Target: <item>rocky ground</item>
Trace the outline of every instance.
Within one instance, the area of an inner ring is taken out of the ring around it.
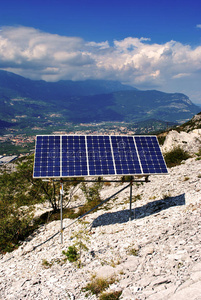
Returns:
[[[120,299],[129,300],[141,300],[145,299],[152,300],[183,300],[187,299],[196,300],[201,300],[201,161],[191,158],[179,166],[169,169],[169,175],[150,176],[150,182],[141,184],[133,184],[133,199],[132,220],[129,222],[129,198],[130,192],[129,188],[120,193],[116,198],[112,199],[99,210],[85,217],[84,222],[75,224],[64,230],[64,244],[60,244],[60,234],[45,243],[41,244],[60,230],[60,221],[55,221],[47,225],[42,226],[16,250],[0,257],[0,299],[49,299],[86,299],[86,293],[81,289],[91,282],[94,273],[98,277],[109,278],[113,276],[116,281],[109,286],[108,291],[122,291]],[[70,245],[80,241],[79,236],[79,230],[83,231],[82,240],[87,246],[89,250],[81,252],[81,267],[77,264],[66,261],[62,250],[66,251]],[[127,184],[114,183],[109,186],[105,184],[102,191],[102,199],[107,198]],[[87,299],[96,300],[98,296],[89,294]],[[65,218],[64,223],[65,227],[73,221]]]
[[[163,146],[161,147],[163,152],[171,151],[173,149],[178,146],[191,154],[197,153],[199,150],[201,146],[201,129],[195,129],[188,133],[183,131],[179,132],[173,130],[169,132],[166,138]]]

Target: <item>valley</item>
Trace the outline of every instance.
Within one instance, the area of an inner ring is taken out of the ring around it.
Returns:
[[[16,154],[28,152],[33,148],[35,136],[39,134],[53,134],[57,133],[72,134],[124,134],[128,135],[141,134],[158,133],[179,124],[186,122],[194,115],[200,111],[200,107],[194,105],[186,95],[177,93],[166,93],[154,90],[142,91],[116,81],[98,80],[74,81],[60,81],[56,82],[34,81],[12,73],[0,70],[0,140],[1,154]]]

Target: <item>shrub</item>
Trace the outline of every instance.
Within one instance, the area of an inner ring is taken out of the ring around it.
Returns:
[[[135,248],[131,248],[131,246],[128,251],[128,253],[129,255],[138,256],[139,250]]]
[[[82,226],[80,230],[73,233],[73,236],[72,234],[71,239],[74,239],[74,242],[73,247],[76,249],[77,253],[77,258],[79,258],[79,260],[77,266],[80,267],[82,266],[81,259],[82,253],[83,251],[87,251],[89,250],[86,244],[84,243],[89,241],[89,236],[87,226],[88,224],[83,221],[79,221],[79,222]]]
[[[182,148],[178,147],[177,147],[172,150],[168,152],[165,153],[164,156],[166,163],[167,167],[173,167],[177,165],[180,165],[183,160],[186,160],[191,157],[188,152],[183,150]]]
[[[120,297],[122,293],[122,291],[116,291],[114,292],[108,292],[108,293],[106,292],[102,293],[99,298],[101,300],[118,300]]]
[[[51,268],[53,264],[51,261],[51,263],[49,262],[45,259],[42,260],[42,265],[46,268]]]
[[[14,205],[10,205],[6,204],[3,200],[0,199],[0,253],[10,252],[17,248],[20,244],[20,241],[24,241],[27,236],[32,233],[35,228],[32,224],[32,220],[33,216],[29,213],[24,211],[23,210],[18,208]]]
[[[201,148],[199,148],[199,150],[196,154],[197,156],[201,156]]]
[[[197,157],[196,160],[201,160],[201,147],[197,153],[196,152]]]
[[[81,188],[85,196],[88,203],[95,202],[101,202],[100,191],[103,185],[103,183],[101,182],[95,182],[93,185],[89,186],[88,186],[84,183],[82,183]]]
[[[62,250],[62,254],[64,254],[70,262],[74,262],[78,260],[79,256],[77,248],[74,246],[69,246],[67,252],[63,251]]]
[[[164,144],[166,137],[166,136],[159,136],[157,137],[159,144],[160,145],[162,146]]]
[[[141,200],[141,196],[142,195],[138,194],[136,195],[132,198],[133,202],[136,202],[137,200]]]
[[[96,275],[94,276],[92,276],[92,278],[91,282],[86,285],[87,286],[83,288],[83,291],[88,291],[92,293],[93,294],[97,295],[101,293],[109,287],[109,285],[115,282],[115,277],[107,278],[100,277],[96,277]]]
[[[40,179],[33,179],[33,155],[29,156],[23,157],[15,161],[16,167],[15,171],[11,172],[1,169],[0,184],[0,253],[11,251],[18,247],[22,241],[37,229],[39,225],[56,219],[60,219],[59,206],[60,206],[59,189],[59,182],[44,182]],[[47,200],[50,202],[53,210],[53,212],[44,214],[37,219],[33,219],[34,214],[31,213],[30,206]],[[72,197],[78,183],[81,178],[77,178],[72,182],[65,182],[64,185],[65,194],[63,203],[69,202]],[[67,208],[63,212],[65,217],[73,218],[77,217],[74,210]],[[23,209],[24,205],[25,206],[30,208]]]
[[[77,213],[77,217],[80,216],[88,211],[97,205],[101,203],[102,200],[101,199],[100,192],[103,186],[103,183],[101,182],[95,182],[93,185],[89,186],[88,186],[84,183],[82,183],[81,188],[86,198],[87,202],[81,207],[79,209]]]

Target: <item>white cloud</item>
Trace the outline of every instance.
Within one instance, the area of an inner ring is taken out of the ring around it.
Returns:
[[[196,28],[200,28],[201,30],[201,24],[197,24],[196,27]]]
[[[21,27],[2,27],[0,31],[0,68],[17,73],[23,76],[35,79],[43,79],[49,81],[56,81],[60,79],[64,79],[81,80],[89,78],[96,79],[106,79],[119,80],[125,83],[133,85],[139,88],[156,88],[166,91],[171,91],[184,92],[190,95],[200,95],[201,100],[201,92],[200,83],[196,88],[195,83],[200,81],[201,67],[201,45],[194,48],[188,45],[184,45],[175,41],[169,41],[163,44],[151,43],[150,38],[142,38],[128,37],[122,40],[115,40],[111,46],[107,40],[99,43],[93,41],[87,42],[78,37],[67,37],[54,34],[45,33],[33,28]],[[201,29],[201,24],[196,26]]]
[[[85,45],[88,46],[96,47],[101,49],[105,49],[109,48],[109,44],[108,41],[98,43],[91,41],[93,42],[89,42]]]
[[[190,73],[179,73],[175,75],[171,78],[177,79],[175,78],[178,78],[186,77],[190,76]]]

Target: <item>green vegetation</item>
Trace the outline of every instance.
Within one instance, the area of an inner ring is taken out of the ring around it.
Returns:
[[[197,157],[196,160],[201,160],[201,147],[197,153],[196,152]]]
[[[194,118],[193,116],[193,118],[181,125],[176,127],[175,130],[177,130],[179,132],[183,131],[188,132],[189,132],[195,129],[199,129],[201,128],[201,124],[200,119]],[[197,113],[198,117],[199,116],[201,115],[201,112]]]
[[[71,237],[72,240],[74,240],[74,244],[68,247],[67,251],[63,250],[62,253],[65,257],[66,258],[62,258],[54,259],[49,262],[45,259],[43,259],[42,264],[45,268],[50,268],[55,262],[61,265],[65,263],[66,263],[67,259],[70,262],[75,263],[75,264],[79,269],[82,265],[81,260],[82,251],[88,251],[88,248],[84,242],[85,240],[85,242],[89,240],[89,237],[85,222],[80,222],[82,226],[80,230],[79,231],[74,233]]]
[[[122,291],[116,291],[114,292],[105,292],[100,295],[99,299],[102,300],[118,300],[120,297],[122,293]]]
[[[169,128],[171,128],[175,127],[176,123],[172,122],[168,122],[154,119],[149,119],[147,120],[134,123],[129,123],[128,125],[128,129],[132,130],[136,133],[134,134],[151,134],[156,133],[158,134],[165,131]]]
[[[95,275],[93,276],[92,277],[91,282],[88,283],[82,290],[86,292],[88,291],[89,292],[97,296],[107,289],[108,287],[116,281],[116,278],[114,276],[109,278],[98,277]],[[104,299],[103,297],[102,299]]]
[[[82,226],[80,230],[74,233],[70,238],[74,240],[74,244],[71,246],[69,246],[67,251],[62,251],[62,252],[67,258],[70,262],[77,262],[77,266],[80,267],[82,266],[81,259],[82,251],[88,251],[88,247],[87,246],[84,242],[88,242],[89,238],[87,227],[87,224],[84,222],[79,221],[79,224],[80,222]]]
[[[49,261],[48,261],[45,259],[42,260],[42,266],[47,269],[50,268],[56,263],[62,266],[64,264],[65,264],[68,258],[66,257],[64,258],[56,258],[52,259]]]
[[[166,163],[167,167],[173,167],[177,165],[180,165],[183,160],[186,160],[191,157],[189,153],[185,151],[181,148],[179,147],[177,147],[172,150],[168,152],[165,153],[164,156]]]
[[[166,138],[167,137],[163,135],[163,136],[158,135],[160,136],[157,137],[159,144],[160,145],[162,146],[164,143]]]
[[[45,259],[42,260],[42,265],[46,268],[51,268],[53,264],[53,262],[49,263],[51,262],[49,262]]]
[[[73,208],[64,208],[63,211],[63,218],[67,218],[74,219],[79,217],[80,216],[81,216],[97,205],[101,203],[101,201],[100,192],[104,183],[102,182],[96,182],[89,186],[86,183],[82,182],[81,184],[81,188],[84,194],[86,199],[86,203],[78,208],[79,209]],[[51,221],[60,219],[60,215],[59,210],[57,210],[50,216],[49,220]],[[76,181],[73,183],[76,184]]]
[[[5,171],[2,167],[1,171],[3,172],[0,177],[0,252],[3,253],[13,250],[21,244],[19,243],[27,238],[39,225],[52,220],[56,218],[55,215],[59,214],[59,182],[44,182],[40,179],[34,180],[32,176],[33,168],[33,155],[22,158],[15,161],[16,165],[16,171],[10,173]],[[48,200],[52,207],[52,213],[46,213],[37,219],[33,219],[34,215],[34,211],[33,204],[42,203]],[[72,182],[64,182],[64,188],[66,194],[64,198],[64,207],[71,200],[74,190],[78,183],[76,180]]]
[[[81,215],[85,213],[97,205],[101,203],[101,201],[100,192],[103,186],[103,182],[96,182],[89,186],[85,183],[83,182],[81,186],[81,188],[84,194],[87,201],[86,204],[79,208],[78,215]]]
[[[4,172],[0,177],[0,252],[4,252],[11,251],[19,245],[19,241],[24,239],[36,228],[32,221],[33,217],[33,212],[30,206],[34,204],[43,202],[44,198],[42,194],[38,185],[31,185],[29,180],[32,175],[32,171],[30,167],[30,159],[32,162],[32,158],[27,158],[25,162],[18,161],[17,171],[10,173]]]
[[[138,200],[141,200],[141,196],[142,195],[139,194],[135,195],[133,198],[132,196],[132,201],[135,202]]]
[[[40,179],[33,179],[32,175],[33,169],[33,154],[19,159],[15,161],[16,167],[16,171],[10,173],[3,168],[1,168],[0,185],[0,253],[4,253],[13,250],[20,245],[21,241],[25,240],[39,225],[56,220],[60,220],[60,192],[59,194],[60,185],[58,181],[45,182]],[[73,199],[77,186],[82,179],[83,178],[77,178],[72,181],[64,182],[64,188],[65,194],[63,198],[63,218],[77,218],[101,202],[100,191],[103,185],[101,182],[97,182],[89,186],[82,182],[82,189],[86,197],[86,203],[78,209],[70,209],[68,206],[69,202]],[[37,218],[34,218],[34,205],[48,200],[52,208],[52,212],[47,212]],[[81,256],[81,250],[86,250],[83,241],[78,237],[83,234],[83,232],[77,233],[77,241],[75,242],[78,247],[79,256]]]
[[[32,143],[29,144],[25,146],[24,147],[19,145],[15,145],[8,141],[4,142],[0,142],[1,153],[0,154],[12,155],[16,155],[25,154],[29,152],[30,152],[30,150],[34,148],[34,144]]]
[[[69,246],[67,251],[65,252],[63,249],[62,254],[64,254],[70,262],[74,262],[78,260],[79,256],[78,251],[75,245],[71,246]]]
[[[78,248],[79,252],[79,257],[81,257],[81,254],[82,250],[87,251],[88,251],[88,248],[85,243],[89,241],[89,233],[87,227],[87,223],[84,223],[86,222],[80,220],[79,222],[82,226],[81,229],[73,233],[73,236],[72,234],[71,239],[74,239],[74,245]]]
[[[8,202],[1,199],[0,204],[0,253],[2,253],[9,252],[13,250],[19,245],[19,241],[24,239],[31,233],[32,233],[33,226],[31,226],[32,216],[30,213],[21,209],[21,211],[16,205],[9,203]]]
[[[129,247],[128,252],[129,255],[138,256],[139,250],[133,247]]]

